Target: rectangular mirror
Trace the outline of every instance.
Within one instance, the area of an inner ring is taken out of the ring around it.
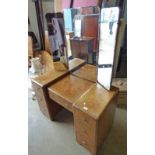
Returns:
[[[111,7],[109,8],[103,8],[101,9],[100,22],[100,31],[99,46],[98,65],[97,81],[105,88],[108,90],[110,90],[111,85],[112,73],[113,65],[115,50],[116,40],[118,27],[119,19],[119,12],[120,12],[118,7]]]
[[[96,54],[98,51],[98,32],[99,10],[98,6],[94,6],[93,8],[92,6],[90,7],[72,8],[64,9],[64,15],[65,27],[65,31],[69,34],[71,34],[70,36],[68,35],[67,40],[68,50],[67,48],[69,59],[75,58],[79,58],[85,60],[86,62],[87,63],[96,65]]]
[[[58,61],[62,62],[65,66],[67,69],[68,67],[68,61],[67,50],[67,46],[65,34],[64,20],[63,13],[58,12],[56,13],[46,13],[45,18],[46,16],[47,30],[48,28],[49,39],[51,50],[51,52],[53,56],[53,60],[54,62]]]

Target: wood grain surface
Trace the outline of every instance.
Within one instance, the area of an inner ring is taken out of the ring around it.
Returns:
[[[60,80],[55,83],[49,87],[48,88],[49,95],[51,99],[52,99],[60,104],[65,107],[67,106],[68,107],[67,109],[71,111],[72,111],[72,104],[91,87],[94,83],[86,80],[81,79],[72,75],[67,75],[67,76]]]
[[[73,106],[74,106],[82,111],[83,111],[95,119],[98,119],[110,102],[118,93],[118,89],[116,87],[112,87],[110,91],[108,91],[102,87],[102,86],[97,83],[96,83],[86,92],[75,102]]]
[[[97,71],[96,66],[88,64],[87,64],[83,66],[77,70],[72,73],[72,75],[74,75],[80,78],[92,81],[92,82],[96,82],[97,80]]]

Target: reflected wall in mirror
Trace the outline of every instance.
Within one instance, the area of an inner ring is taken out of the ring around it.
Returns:
[[[97,80],[100,84],[108,90],[110,90],[111,85],[112,73],[113,65],[115,50],[116,40],[118,27],[119,17],[119,12],[120,12],[118,7],[112,7],[110,8],[102,8],[101,11],[100,22],[101,20],[100,27],[100,31],[99,48],[98,63]]]

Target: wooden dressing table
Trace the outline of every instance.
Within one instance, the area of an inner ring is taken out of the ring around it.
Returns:
[[[63,108],[68,110],[73,113],[74,120],[74,124],[77,142],[89,150],[93,155],[97,154],[110,129],[112,125],[113,120],[117,103],[118,90],[115,86],[109,91],[106,90],[97,83],[96,82],[96,67],[85,63],[83,60],[75,58],[69,62],[69,69],[67,70],[58,62],[54,63],[54,67],[49,73],[36,78],[31,80],[36,94],[36,95],[40,109],[45,116],[52,120],[54,120],[55,115]],[[55,69],[59,67],[59,70]]]

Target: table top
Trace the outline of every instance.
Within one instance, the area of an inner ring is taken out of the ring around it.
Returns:
[[[70,61],[69,62],[69,69],[65,68],[63,64],[60,62],[56,62],[52,63],[54,64],[54,67],[48,71],[46,71],[48,72],[44,74],[34,78],[35,79],[31,79],[32,81],[36,83],[42,87],[43,87],[51,83],[52,82],[53,82],[59,78],[65,75],[69,74],[69,72],[74,71],[74,69],[78,68],[80,66],[85,64],[85,61],[77,58],[75,58]]]
[[[79,78],[73,75],[69,74],[62,79],[56,82],[50,86],[48,88],[49,96],[52,96],[52,99],[56,98],[56,102],[64,102],[72,106],[72,104],[84,94],[94,83],[95,82],[93,82]]]
[[[98,119],[102,113],[106,108],[107,106],[110,102],[118,93],[118,89],[116,87],[112,87],[110,91],[108,91],[102,87],[102,86],[97,83],[96,83],[86,92],[76,101],[75,101],[73,106],[74,106],[82,111],[83,111],[95,119]]]
[[[96,66],[91,65],[87,64],[83,66],[77,70],[72,73],[72,75],[74,75],[80,78],[84,79],[94,82],[98,81],[97,80],[97,71]]]
[[[56,99],[55,101],[59,103],[61,103],[62,106],[68,104],[70,108],[69,109],[72,113],[73,111],[73,107],[71,106],[74,106],[80,110],[83,111],[89,115],[96,120],[97,120],[110,102],[118,93],[118,89],[116,87],[112,87],[110,91],[108,91],[101,86],[100,84],[83,79],[73,75],[69,74],[62,79],[60,80],[48,87],[48,91],[49,95],[52,99]]]

